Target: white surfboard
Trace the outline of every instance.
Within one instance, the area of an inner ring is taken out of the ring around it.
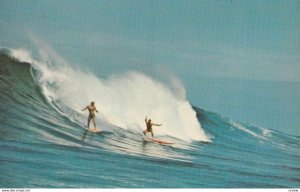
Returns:
[[[102,131],[98,128],[89,128],[91,129],[87,129],[87,131],[95,133],[98,133]]]

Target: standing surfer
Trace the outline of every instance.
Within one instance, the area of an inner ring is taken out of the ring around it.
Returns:
[[[148,121],[146,116],[145,121],[147,129],[143,131],[144,135],[147,135],[145,134],[151,132],[153,138],[153,132],[152,128],[153,124],[155,126],[160,126],[163,124],[155,124],[151,122],[151,119],[148,119]]]
[[[81,110],[83,111],[87,109],[88,109],[89,113],[88,119],[88,123],[87,125],[89,130],[90,125],[90,121],[92,120],[94,125],[95,130],[96,129],[95,114],[96,111],[98,114],[98,111],[95,106],[95,102],[93,101],[89,104],[91,105],[89,105],[83,109]]]

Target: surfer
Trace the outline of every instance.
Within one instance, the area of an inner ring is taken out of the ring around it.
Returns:
[[[151,119],[148,119],[148,121],[146,116],[145,121],[147,129],[143,131],[144,135],[147,135],[145,134],[151,132],[153,138],[153,132],[152,128],[153,124],[155,126],[160,126],[163,124],[155,124],[151,122]]]
[[[90,124],[91,119],[94,125],[95,130],[96,129],[95,114],[96,111],[98,114],[98,111],[95,106],[95,102],[93,101],[89,104],[91,105],[89,105],[83,109],[81,110],[83,111],[87,109],[88,109],[89,113],[88,119],[88,123],[87,125],[89,130]]]

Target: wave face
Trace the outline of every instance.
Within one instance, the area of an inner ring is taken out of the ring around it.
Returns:
[[[183,96],[167,86],[142,73],[132,72],[103,79],[91,74],[70,67],[67,62],[48,47],[41,50],[42,59],[37,61],[25,50],[1,49],[0,54],[0,113],[0,165],[2,172],[0,179],[0,187],[37,187],[46,188],[87,187],[91,188],[116,187],[138,188],[143,187],[183,187],[187,188],[232,187],[245,188],[299,187],[300,153],[300,138],[249,124],[237,122],[213,113],[191,106]],[[177,143],[171,147],[144,141],[141,133],[145,126],[143,120],[146,114],[158,123],[163,123],[162,127],[154,128],[156,136]],[[80,111],[91,100],[95,101],[100,111],[97,120],[98,125],[107,132],[95,134],[84,131],[87,114]]]

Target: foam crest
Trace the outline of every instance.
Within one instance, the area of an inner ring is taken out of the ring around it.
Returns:
[[[28,51],[24,49],[20,48],[21,49],[11,49],[9,50],[10,54],[10,56],[22,62],[30,63],[33,64],[31,63],[36,63],[36,62],[32,57],[31,52]]]
[[[231,120],[230,121],[230,122],[234,127],[247,133],[257,138],[263,139],[266,140],[266,139],[265,137],[258,134],[248,129],[244,126],[243,125],[238,123]]]

